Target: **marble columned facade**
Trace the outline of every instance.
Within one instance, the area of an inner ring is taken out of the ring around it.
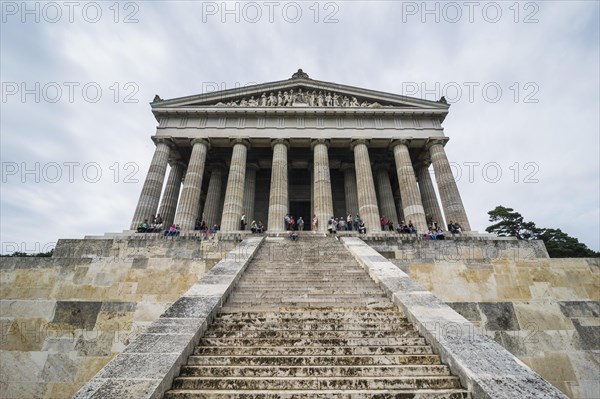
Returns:
[[[241,214],[246,214],[248,226],[252,220],[260,221],[272,232],[283,231],[285,214],[303,217],[307,231],[314,214],[319,218],[319,231],[325,231],[328,217],[343,218],[359,214],[369,232],[379,232],[381,215],[397,224],[400,220],[411,221],[420,233],[428,229],[428,220],[435,220],[445,227],[444,220],[460,223],[464,231],[470,231],[470,225],[444,147],[448,140],[441,125],[450,108],[444,100],[429,101],[310,79],[300,70],[289,79],[224,91],[166,100],[157,96],[150,106],[159,124],[154,139],[156,149],[131,224],[133,230],[142,221],[160,213],[166,224],[175,223],[184,231],[193,230],[196,220],[204,220],[210,225],[219,224],[222,231],[239,231]]]

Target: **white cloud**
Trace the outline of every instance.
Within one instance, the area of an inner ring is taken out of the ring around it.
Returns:
[[[8,176],[2,186],[2,242],[52,242],[61,237],[78,237],[127,229],[155,146],[148,138],[155,133],[156,123],[148,105],[156,92],[165,99],[198,93],[210,82],[228,87],[288,78],[300,66],[313,78],[401,94],[414,81],[422,97],[421,84],[435,91],[428,99],[444,94],[435,85],[455,84],[463,88],[462,97],[452,105],[444,128],[451,140],[446,148],[450,160],[461,165],[466,174],[465,162],[481,163],[472,183],[464,175],[458,183],[473,227],[481,231],[488,225],[487,212],[497,205],[511,206],[541,226],[559,227],[594,249],[599,250],[599,136],[600,80],[598,2],[538,2],[537,24],[514,23],[513,3],[501,3],[503,14],[499,23],[487,23],[478,9],[473,23],[468,22],[465,8],[460,22],[434,21],[430,14],[422,24],[421,15],[403,16],[404,2],[338,2],[337,23],[322,23],[324,16],[335,10],[320,3],[318,24],[310,3],[301,3],[303,14],[298,23],[288,23],[280,11],[287,3],[281,3],[270,24],[266,7],[259,23],[234,22],[232,16],[209,15],[203,23],[203,2],[138,2],[137,23],[114,23],[110,3],[103,3],[103,18],[97,23],[88,23],[77,13],[74,23],[20,22],[19,15],[2,24],[1,82],[41,83],[79,82],[73,103],[66,102],[66,90],[58,103],[13,96],[1,103],[1,162],[98,163],[104,175],[98,183],[88,183],[80,174],[72,184],[64,179],[54,184],[36,184],[28,174],[22,184],[20,175]],[[139,183],[114,182],[115,162],[121,169],[126,162],[137,163]],[[102,88],[102,98],[95,104],[84,99],[80,87],[92,81]],[[486,182],[480,168],[491,162],[499,163],[503,174],[497,183]],[[484,97],[480,88],[490,82],[502,88],[502,97],[495,104]],[[524,183],[527,161],[539,165],[538,183]],[[478,82],[473,101],[468,101],[466,82]],[[520,172],[516,183],[512,167],[518,161]],[[137,103],[124,103],[124,96],[131,93]],[[520,8],[519,21],[532,10]],[[523,102],[528,93],[539,103]],[[120,20],[133,9],[121,9]],[[516,103],[513,97],[517,86],[520,96]]]

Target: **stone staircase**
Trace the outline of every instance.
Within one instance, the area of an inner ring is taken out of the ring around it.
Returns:
[[[303,233],[298,242],[277,238],[267,238],[248,267],[220,314],[204,335],[164,398],[169,399],[200,398],[471,398],[469,394],[422,338],[351,256],[339,241],[328,237],[317,236]]]

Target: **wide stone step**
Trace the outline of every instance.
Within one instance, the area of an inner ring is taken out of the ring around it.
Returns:
[[[337,285],[333,288],[331,283],[325,282],[316,285],[307,283],[290,283],[286,284],[282,284],[276,287],[271,287],[259,284],[253,284],[251,289],[246,289],[240,288],[232,293],[236,295],[267,294],[271,296],[275,296],[279,295],[280,298],[290,295],[303,295],[308,294],[315,295],[320,294],[339,295],[348,295],[352,294],[351,290],[355,287],[356,291],[354,294],[358,297],[362,296],[369,291],[374,293],[371,295],[379,296],[383,294],[374,290],[370,287],[359,284],[351,284]]]
[[[298,278],[286,278],[272,279],[265,277],[264,279],[256,278],[255,280],[243,279],[240,282],[240,291],[243,286],[250,286],[254,289],[268,290],[269,289],[281,290],[281,288],[288,287],[292,288],[317,289],[347,289],[351,287],[356,287],[364,289],[371,289],[375,287],[368,280],[350,279],[341,281],[334,278],[320,278],[311,280]]]
[[[238,297],[258,298],[265,297],[279,298],[290,295],[297,296],[309,295],[314,296],[329,296],[336,295],[349,296],[353,295],[360,298],[372,296],[378,297],[382,296],[381,292],[357,287],[357,292],[353,293],[351,291],[352,287],[338,288],[333,289],[324,287],[320,288],[312,288],[304,290],[299,289],[299,287],[280,287],[277,289],[265,289],[241,290],[232,294]]]
[[[385,303],[390,301],[383,295],[371,297],[367,297],[347,295],[311,295],[307,294],[301,295],[298,294],[294,295],[291,294],[282,298],[270,296],[268,297],[245,297],[234,293],[229,297],[228,301],[232,302],[245,301],[248,303],[268,303],[279,302],[283,303],[290,302],[296,303],[309,302],[329,302],[333,304],[330,306],[339,306],[339,303],[350,304],[354,306],[366,305],[372,303]]]
[[[264,301],[257,300],[255,301],[231,300],[226,306],[231,307],[235,307],[236,311],[242,311],[250,307],[256,311],[270,311],[284,309],[292,305],[297,307],[318,309],[329,308],[333,306],[340,306],[340,304],[346,304],[349,306],[355,306],[360,305],[367,306],[380,306],[382,302],[375,302],[371,299],[359,300],[355,300],[351,302],[345,301],[334,302],[330,301],[326,302],[319,300],[293,300],[275,301],[262,300]]]
[[[370,323],[366,321],[358,323],[341,323],[339,322],[325,323],[321,321],[311,322],[287,321],[289,322],[264,322],[260,323],[252,322],[232,322],[223,322],[217,323],[211,326],[210,330],[215,331],[229,331],[233,330],[242,331],[256,331],[260,330],[277,331],[371,331],[375,331],[390,330],[394,331],[413,330],[413,325],[407,322],[393,324],[385,323]]]
[[[314,356],[318,355],[323,356],[345,356],[368,355],[426,355],[433,354],[431,347],[427,345],[411,346],[346,346],[342,347],[336,346],[306,347],[274,347],[270,346],[260,347],[247,347],[199,346],[195,348],[194,355],[201,356]]]
[[[330,365],[322,366],[260,366],[253,365],[249,366],[212,366],[187,366],[183,367],[180,373],[180,377],[395,377],[422,376],[426,375],[431,376],[445,376],[449,375],[449,370],[447,366],[439,365],[401,365],[379,366],[334,366]]]
[[[252,309],[252,312],[258,314],[262,313],[269,314],[274,312],[286,312],[291,309],[299,309],[298,306],[287,305],[265,307],[264,309],[259,306],[255,306],[251,307],[237,304],[234,306],[226,303],[221,309],[221,314],[229,314],[233,313],[238,314],[248,312],[248,309]],[[336,303],[329,306],[322,306],[318,308],[303,308],[307,315],[314,312],[318,312],[330,309],[333,307],[339,307],[340,303]],[[389,310],[397,309],[390,303],[378,303],[368,306],[362,308],[366,309],[381,309],[385,305],[389,305]]]
[[[357,274],[343,279],[340,278],[334,274],[314,274],[309,276],[307,275],[301,275],[285,274],[279,275],[265,273],[263,276],[251,276],[241,279],[239,283],[246,285],[251,282],[254,283],[260,283],[263,279],[267,279],[270,281],[278,281],[282,283],[287,283],[291,281],[298,283],[314,283],[318,284],[327,281],[335,280],[335,286],[342,286],[357,282],[366,287],[376,287],[373,282]],[[273,289],[277,287],[277,285],[273,285]]]
[[[392,346],[408,345],[412,346],[425,344],[424,338],[361,338],[345,339],[341,338],[321,339],[316,338],[312,339],[303,338],[291,339],[280,338],[276,339],[256,339],[234,338],[201,338],[200,345],[215,346],[266,346],[270,345],[275,346],[381,346],[385,345]]]
[[[331,292],[352,293],[368,293],[372,292],[377,294],[381,294],[381,290],[375,286],[369,285],[358,286],[349,284],[343,284],[345,285],[337,284],[334,288],[329,284],[321,284],[320,286],[308,285],[306,287],[302,286],[283,287],[275,286],[256,287],[258,286],[242,281],[236,286],[236,292],[241,293],[269,292],[278,293],[281,295],[285,295],[290,292],[298,292],[303,293],[307,292],[314,293],[312,292],[320,293],[318,292],[327,293]]]
[[[281,282],[274,285],[265,284],[262,282],[247,282],[242,280],[236,288],[237,292],[244,292],[246,288],[251,288],[252,290],[280,292],[285,291],[294,290],[294,292],[308,292],[314,290],[320,290],[333,289],[334,286],[336,290],[349,290],[353,288],[356,288],[360,290],[369,290],[373,288],[372,285],[362,282],[336,283],[334,284],[330,281],[315,281],[311,282],[295,281],[289,280],[285,282]]]
[[[269,304],[276,303],[284,304],[287,303],[292,303],[296,304],[301,303],[312,303],[316,302],[325,303],[330,303],[335,306],[345,305],[360,306],[375,303],[373,302],[382,303],[388,298],[382,297],[357,296],[317,295],[298,295],[291,294],[285,298],[281,298],[276,296],[266,296],[262,297],[250,296],[244,296],[233,294],[228,299],[228,303],[234,304],[235,303],[262,304],[269,303]]]
[[[353,389],[454,389],[460,388],[459,379],[452,376],[428,376],[426,377],[363,377],[359,378],[347,377],[300,378],[280,377],[271,377],[267,379],[256,377],[225,377],[221,378],[209,377],[177,377],[173,383],[172,389],[233,389],[237,390],[254,389]]]
[[[244,331],[230,330],[232,331],[220,330],[209,330],[204,334],[204,338],[231,338],[235,337],[249,339],[282,339],[335,339],[342,338],[346,339],[363,338],[396,338],[419,337],[417,331],[404,329],[405,330],[383,330],[379,331],[373,330],[352,330],[340,331],[318,330],[297,331],[291,330],[264,330]]]
[[[361,271],[364,275],[364,269],[356,266],[349,266],[340,262],[323,262],[318,265],[311,264],[310,266],[303,263],[298,263],[286,264],[283,262],[274,261],[274,262],[264,266],[258,267],[254,267],[248,271],[248,275],[252,276],[257,274],[261,271],[277,273],[294,273],[299,274],[303,273],[306,274],[326,272],[327,273],[337,273],[341,275],[354,273],[359,274]]]
[[[197,356],[193,355],[188,359],[188,365],[201,365],[205,366],[214,365],[224,366],[226,365],[249,366],[329,366],[357,366],[361,365],[365,366],[386,365],[432,365],[439,364],[440,359],[438,355],[428,354],[426,355],[371,355],[349,356],[238,356]]]
[[[278,295],[269,295],[266,293],[262,295],[247,295],[234,293],[229,297],[229,301],[234,302],[260,303],[289,302],[321,302],[344,303],[352,303],[361,304],[364,302],[371,302],[375,300],[388,299],[382,294],[375,296],[351,295],[321,294],[294,294],[290,293],[287,297],[282,297]]]
[[[325,329],[332,329],[327,326],[339,326],[355,324],[360,325],[412,325],[404,318],[398,315],[371,315],[373,316],[363,318],[350,316],[335,318],[331,317],[327,318],[313,318],[309,317],[303,318],[289,318],[285,319],[281,318],[251,318],[243,317],[222,319],[224,318],[216,318],[214,322],[213,326],[217,327],[220,325],[227,326],[231,324],[240,325],[250,325],[258,327],[264,324],[267,328],[278,326],[289,326],[290,328],[294,326],[307,326],[307,329],[313,329],[312,325],[323,325]],[[222,315],[238,315],[235,313],[226,313]],[[255,314],[257,315],[268,314],[268,312]]]
[[[378,390],[374,389],[364,390],[249,390],[240,391],[232,390],[212,390],[200,389],[198,390],[173,390],[166,393],[164,399],[274,399],[278,398],[283,399],[370,399],[374,398],[381,399],[469,399],[470,395],[467,391],[460,389],[449,389],[431,390],[427,389],[411,390],[394,390],[386,389]]]
[[[302,311],[295,307],[291,307],[286,309],[280,309],[276,312],[257,312],[254,308],[250,313],[248,308],[238,312],[229,312],[226,307],[222,308],[220,315],[215,320],[246,320],[250,319],[259,320],[322,320],[328,322],[350,320],[373,320],[378,319],[383,321],[388,320],[397,320],[403,316],[395,306],[388,304],[388,306],[382,307],[371,307],[367,309],[363,307],[338,307],[322,309],[302,309]]]

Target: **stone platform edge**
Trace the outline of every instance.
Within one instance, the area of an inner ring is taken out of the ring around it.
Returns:
[[[102,398],[139,399],[160,399],[170,387],[174,378],[178,375],[181,366],[185,363],[210,323],[218,313],[225,301],[263,241],[263,237],[247,237],[232,250],[174,303],[153,323],[103,368],[75,394],[74,399],[98,399]]]
[[[500,345],[491,339],[467,320],[426,289],[413,281],[409,276],[359,238],[341,237],[342,242],[359,263],[402,311],[441,358],[444,363],[449,365],[452,372],[460,378],[461,382],[471,393],[474,399],[521,398],[519,399],[568,398],[564,394],[532,370]]]

